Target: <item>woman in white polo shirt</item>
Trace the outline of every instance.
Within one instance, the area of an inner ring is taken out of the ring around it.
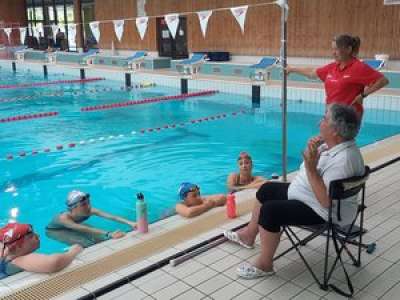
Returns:
[[[328,194],[329,183],[334,180],[363,175],[365,169],[362,156],[354,140],[359,130],[359,119],[354,109],[348,106],[334,104],[329,107],[326,114],[320,123],[320,136],[310,139],[303,154],[304,161],[292,183],[274,182],[267,182],[259,189],[256,195],[258,202],[255,206],[250,223],[238,232],[226,231],[225,236],[230,240],[248,248],[253,246],[256,236],[260,231],[261,245],[261,253],[253,265],[246,263],[239,266],[237,270],[239,276],[248,279],[253,279],[274,274],[273,265],[273,258],[280,241],[281,225],[312,225],[324,223],[328,218],[328,209],[331,201]],[[357,209],[356,201],[345,201],[350,203],[342,207],[342,224],[349,224]]]

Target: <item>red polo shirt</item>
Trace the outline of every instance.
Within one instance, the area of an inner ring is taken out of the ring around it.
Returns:
[[[337,62],[332,63],[317,69],[316,72],[318,76],[324,83],[326,94],[326,104],[337,103],[350,105],[357,95],[361,94],[365,87],[371,85],[379,79],[383,77],[381,73],[377,71],[355,58],[351,59],[342,70]],[[363,112],[363,108],[361,104],[355,104],[354,107],[357,111],[361,113]]]

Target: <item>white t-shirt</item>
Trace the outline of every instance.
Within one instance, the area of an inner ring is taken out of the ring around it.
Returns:
[[[321,154],[317,166],[317,171],[322,178],[328,190],[331,181],[335,180],[348,178],[354,176],[359,176],[363,175],[365,170],[363,158],[354,140],[341,143],[328,150],[326,144],[321,145],[319,149]],[[290,185],[288,191],[288,199],[295,199],[301,201],[310,207],[320,216],[325,220],[328,220],[328,215],[329,209],[323,207],[317,199],[308,180],[304,164],[303,162],[298,173]],[[351,223],[357,211],[358,201],[356,196],[341,202],[341,219],[340,223],[336,218],[336,209],[337,201],[333,201],[333,221],[341,225],[346,225]]]

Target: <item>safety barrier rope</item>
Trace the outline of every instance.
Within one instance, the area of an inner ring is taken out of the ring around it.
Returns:
[[[85,89],[85,91],[71,91],[70,93],[75,96],[84,95],[90,93],[92,94],[106,92],[110,92],[118,90],[130,90],[134,89],[154,87],[155,83],[139,83],[131,87],[120,86],[119,89],[108,87],[89,89]],[[63,91],[57,91],[52,93],[44,92],[40,92],[33,95],[27,95],[8,98],[0,98],[0,103],[7,103],[21,101],[25,101],[32,100],[36,98],[41,97],[63,96],[69,92]]]
[[[135,101],[120,102],[109,104],[98,105],[94,106],[90,106],[81,108],[82,113],[83,112],[91,111],[104,110],[118,108],[136,105],[152,103],[164,101],[183,100],[187,98],[195,97],[199,96],[212,95],[219,92],[215,90],[207,90],[205,91],[197,92],[193,93],[189,93],[176,95],[151,98]]]
[[[12,89],[25,88],[43,86],[59,84],[83,83],[98,81],[103,80],[106,78],[96,77],[94,78],[79,79],[69,80],[58,80],[54,81],[38,82],[22,84],[6,85],[0,85],[0,89]]]
[[[20,115],[14,116],[0,119],[0,123],[5,123],[19,121],[25,121],[25,120],[41,118],[56,116],[60,113],[57,112],[42,112],[44,113],[39,113]]]
[[[141,129],[137,132],[132,130],[129,135],[122,134],[118,135],[111,135],[107,137],[93,138],[76,142],[70,142],[66,144],[59,144],[55,146],[51,147],[47,147],[41,150],[21,151],[17,154],[7,154],[6,157],[7,160],[12,160],[15,158],[19,157],[23,158],[29,156],[34,156],[40,153],[48,153],[54,151],[58,151],[70,149],[79,146],[83,146],[89,144],[93,144],[97,142],[104,142],[110,140],[128,137],[140,133],[140,135],[152,133],[156,133],[164,130],[180,128],[187,126],[214,121],[225,119],[231,117],[236,117],[248,113],[248,110],[239,110],[241,111],[230,112],[194,119],[178,123],[173,123],[151,128]]]

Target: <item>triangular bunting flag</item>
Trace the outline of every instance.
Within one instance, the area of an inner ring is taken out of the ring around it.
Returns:
[[[233,15],[236,19],[237,21],[240,26],[242,33],[244,33],[244,26],[246,18],[247,11],[248,9],[248,5],[244,5],[246,6],[234,7],[230,8]]]
[[[173,38],[174,39],[175,39],[178,26],[179,26],[179,14],[173,13],[175,14],[169,14],[164,17],[167,24],[169,30]]]
[[[52,26],[51,24],[51,28],[53,36],[53,40],[55,43],[56,39],[56,36],[58,31],[60,27],[56,24],[53,24]]]
[[[212,14],[212,10],[207,10],[209,11],[203,11],[197,12],[199,19],[201,28],[203,35],[203,37],[206,37],[206,33],[209,19]]]
[[[136,26],[139,33],[141,39],[143,40],[146,32],[147,31],[148,21],[149,18],[147,17],[138,17],[140,18],[136,18]]]
[[[35,37],[39,40],[41,34],[43,37],[43,28],[42,24],[38,24],[33,27],[33,33],[34,37]]]
[[[94,21],[89,23],[89,26],[93,35],[96,40],[97,43],[99,43],[100,36],[100,32],[99,23],[98,21]]]
[[[121,41],[123,35],[124,29],[124,20],[114,20],[113,23],[114,23],[114,27],[115,33],[117,37],[118,41]]]
[[[24,44],[26,35],[27,28],[25,27],[21,27],[20,29],[19,27],[20,33],[20,41],[22,45]]]
[[[76,27],[77,25],[73,23],[69,24],[68,25],[68,39],[69,45],[70,47],[76,44]]]
[[[5,32],[8,38],[8,41],[10,41],[10,35],[12,31],[12,28],[4,28],[4,32]]]

